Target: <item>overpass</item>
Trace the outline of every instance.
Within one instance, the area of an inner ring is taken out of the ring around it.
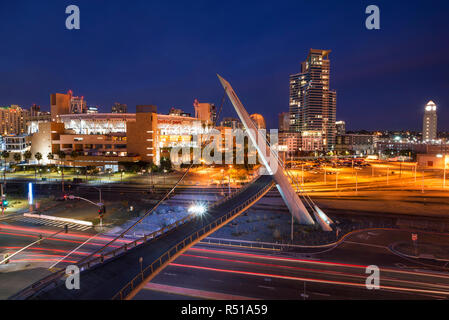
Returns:
[[[197,216],[191,215],[150,235],[145,236],[119,248],[108,251],[109,245],[116,241],[118,237],[99,250],[79,262],[81,285],[80,290],[68,290],[65,285],[66,276],[64,270],[45,278],[15,295],[13,299],[104,299],[125,299],[132,298],[146,283],[152,279],[168,264],[190,247],[232,220],[248,209],[267,193],[275,184],[291,214],[302,224],[314,225],[316,221],[310,216],[310,212],[323,230],[330,231],[332,222],[318,206],[304,192],[300,192],[301,199],[293,188],[291,182],[301,189],[300,185],[284,166],[282,162],[263,134],[257,129],[230,84],[223,77],[218,76],[230,100],[248,132],[249,138],[257,150],[264,166],[269,175],[263,175],[243,188],[209,207],[205,216]],[[121,234],[122,236],[138,224],[172,194],[189,171],[193,162],[176,184],[158,203],[141,218]]]
[[[121,247],[101,254],[79,264],[80,272],[80,290],[68,290],[65,285],[66,275],[64,269],[43,279],[13,296],[9,299],[77,300],[96,299],[130,299],[149,281],[155,277],[162,269],[193,245],[211,234],[243,213],[265,195],[275,185],[272,176],[263,175],[236,192],[212,205],[203,216],[189,216],[159,231],[136,240]]]

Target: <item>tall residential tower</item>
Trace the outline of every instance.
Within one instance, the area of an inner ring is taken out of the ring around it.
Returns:
[[[301,65],[301,73],[290,75],[290,130],[301,133],[301,149],[304,151],[327,150],[333,150],[335,145],[336,127],[336,91],[330,91],[330,62],[329,58],[330,50],[321,50],[311,49],[305,61]]]

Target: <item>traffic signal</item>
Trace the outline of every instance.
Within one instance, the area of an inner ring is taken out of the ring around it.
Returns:
[[[106,209],[105,205],[101,205],[98,211],[99,215],[104,215],[106,213]]]
[[[65,225],[64,228],[65,233],[68,233],[68,225]]]
[[[7,207],[9,204],[9,202],[5,199],[3,199],[2,202],[2,207]]]

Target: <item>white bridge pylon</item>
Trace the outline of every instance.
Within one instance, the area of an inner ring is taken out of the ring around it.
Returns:
[[[252,120],[230,84],[219,75],[217,75],[235,109],[247,132],[248,136],[260,155],[260,158],[269,174],[273,176],[277,187],[282,197],[290,212],[297,220],[301,224],[310,225],[314,225],[315,223],[301,200],[293,188],[284,172],[284,169],[273,149],[268,144],[264,135],[257,128]],[[316,219],[321,228],[326,231],[332,231],[327,218],[321,209],[319,213],[313,212]],[[267,151],[269,151],[269,158],[267,158]]]

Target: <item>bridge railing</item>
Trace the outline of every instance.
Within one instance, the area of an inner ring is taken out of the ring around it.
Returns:
[[[191,244],[233,217],[234,216],[249,206],[263,195],[269,190],[271,189],[274,183],[272,182],[256,193],[255,195],[226,214],[218,218],[212,222],[183,240],[174,246],[166,252],[155,261],[140,272],[111,299],[114,300],[122,300],[124,299],[147,278],[164,265],[169,263],[174,256],[183,251],[184,248]]]
[[[169,232],[190,221],[195,217],[193,213],[176,222],[133,241],[125,244],[122,246],[106,252],[83,263],[78,265],[81,271],[82,271],[100,263],[102,263],[111,258],[113,258],[139,245],[153,240]],[[65,271],[61,270],[42,279],[11,297],[13,299],[25,299],[44,289],[48,289],[52,287],[56,287],[62,279],[66,277]]]
[[[243,192],[248,189],[255,180],[257,180],[257,178],[256,178],[237,190],[237,191],[232,193],[225,197],[213,203],[209,208],[210,209],[211,209],[222,204],[223,203],[235,197]]]
[[[107,260],[115,257],[141,244],[154,240],[163,235],[194,219],[195,215],[191,214],[176,222],[133,241],[129,243],[127,243],[120,247],[103,253],[78,265],[81,271],[88,269],[96,265],[103,263]],[[65,270],[61,270],[40,280],[35,283],[12,296],[10,299],[26,299],[43,290],[54,288],[66,277]],[[251,182],[227,197],[220,200],[219,203],[225,202],[224,199],[229,200],[247,189],[251,184]],[[210,208],[212,208],[216,206],[215,202]]]

